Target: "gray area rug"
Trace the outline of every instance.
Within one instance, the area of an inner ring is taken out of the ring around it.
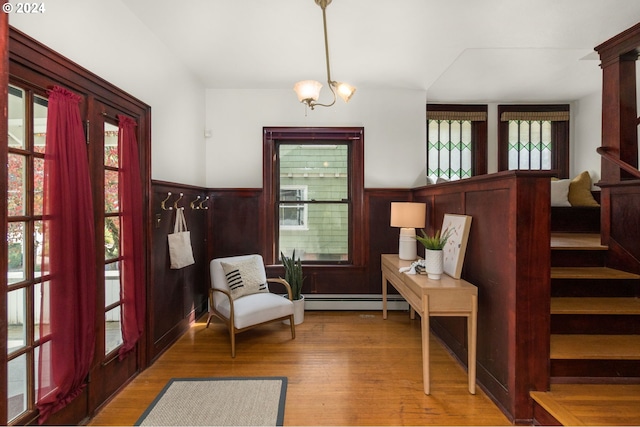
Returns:
[[[283,425],[287,381],[287,377],[258,377],[228,378],[174,378],[169,382],[137,421],[135,425],[150,426],[277,426]]]

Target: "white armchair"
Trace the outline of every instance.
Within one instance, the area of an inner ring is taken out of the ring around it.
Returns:
[[[210,263],[211,287],[209,294],[209,314],[206,327],[208,327],[212,317],[216,316],[228,326],[231,342],[231,356],[235,358],[235,335],[244,331],[266,323],[288,319],[290,323],[292,339],[296,338],[293,314],[292,292],[289,284],[284,279],[267,278],[262,255],[245,255],[240,256],[213,259]],[[289,299],[269,292],[267,282],[275,282],[283,284],[287,290]]]

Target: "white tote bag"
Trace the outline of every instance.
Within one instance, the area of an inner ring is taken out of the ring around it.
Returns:
[[[170,260],[170,269],[179,269],[191,265],[195,263],[193,255],[190,236],[190,232],[187,230],[186,221],[184,217],[183,208],[179,208],[176,212],[176,218],[174,228],[174,233],[168,234],[168,240]]]

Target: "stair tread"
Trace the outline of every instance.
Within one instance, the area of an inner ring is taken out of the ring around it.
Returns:
[[[602,314],[625,315],[640,315],[640,298],[614,297],[556,297],[551,299],[551,314]]]
[[[550,342],[550,359],[603,360],[640,360],[640,335],[593,335],[571,334],[552,334]]]
[[[640,394],[640,384],[551,384],[549,392],[535,391],[530,393],[532,398],[559,422],[566,426],[594,425],[640,425],[640,407],[637,402]]]
[[[640,279],[640,275],[606,267],[551,267],[551,278],[554,279]]]
[[[530,395],[535,402],[539,404],[542,408],[564,426],[580,426],[584,425],[581,420],[565,408],[562,403],[557,401],[551,393],[552,392],[531,391]]]
[[[574,250],[608,250],[607,246],[601,244],[601,238],[599,234],[581,233],[551,233],[550,244],[552,250],[565,250],[569,249]]]

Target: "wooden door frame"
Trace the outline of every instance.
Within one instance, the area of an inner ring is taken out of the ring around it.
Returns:
[[[140,154],[140,164],[143,183],[144,223],[145,244],[147,248],[150,243],[151,211],[149,197],[151,189],[151,107],[21,32],[7,25],[4,19],[0,22],[2,33],[0,41],[8,55],[3,55],[3,61],[0,69],[6,95],[9,76],[46,90],[55,85],[65,87],[83,97],[84,101],[80,109],[90,117],[97,101],[113,108],[131,117],[138,123],[137,132]],[[103,403],[105,399],[94,400],[87,396],[79,397],[48,420],[55,424],[76,424],[89,416]],[[149,313],[152,309],[149,304],[149,279],[150,265],[148,254],[144,253],[147,308],[145,332],[139,341],[135,364],[138,370],[142,370],[150,364],[150,347],[152,341],[149,337]],[[6,328],[2,328],[3,364],[4,377],[0,386],[6,397]],[[1,307],[0,314],[6,318],[6,276],[0,294]],[[0,258],[0,264],[7,270],[6,241],[0,250],[5,255]],[[7,404],[4,400],[0,405],[0,414],[6,422],[7,412]],[[6,230],[6,197],[4,197],[1,218]],[[0,156],[4,156],[6,165],[7,147],[4,143],[0,152]],[[0,189],[6,193],[6,180],[2,180]],[[2,136],[6,139],[6,116]],[[8,99],[5,95],[2,102],[6,105]],[[7,40],[3,39],[4,35],[8,35]],[[2,14],[2,18],[6,18],[6,14]],[[86,404],[81,402],[86,399]]]
[[[8,57],[9,45],[9,35],[8,14],[0,13],[0,87],[2,87],[2,93],[0,101],[0,136],[3,140],[0,144],[0,169],[3,177],[7,177],[8,147],[8,124],[7,120],[9,67]],[[3,326],[0,330],[0,364],[4,368],[0,370],[0,396],[7,396],[7,379],[8,373],[6,368],[7,364],[7,328]],[[0,190],[0,222],[6,234],[7,226],[7,179],[0,179]],[[0,280],[0,319],[7,319],[7,274],[2,274]],[[3,271],[7,271],[8,265],[7,250],[7,239],[5,238],[0,245],[0,266]],[[0,419],[6,422],[8,411],[6,398],[0,400]]]

